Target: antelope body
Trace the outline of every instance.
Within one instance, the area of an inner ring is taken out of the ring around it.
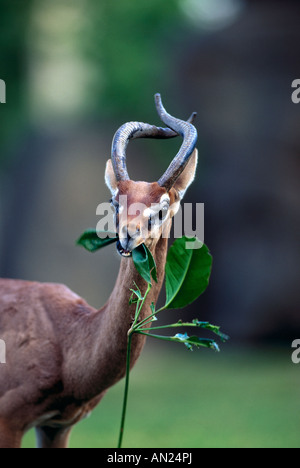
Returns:
[[[132,122],[123,125],[116,134],[113,141],[111,159],[107,162],[105,179],[112,195],[112,204],[115,209],[115,225],[119,238],[117,249],[122,257],[118,278],[108,301],[101,310],[96,310],[65,286],[56,284],[47,284],[5,279],[0,279],[0,336],[6,343],[6,364],[0,364],[0,448],[20,448],[23,435],[29,428],[36,427],[37,445],[43,448],[66,448],[72,426],[88,414],[100,401],[107,390],[125,376],[127,335],[134,317],[134,306],[128,305],[134,281],[144,294],[147,285],[137,272],[130,257],[132,250],[144,242],[151,250],[157,265],[158,283],[154,283],[143,309],[141,319],[149,315],[149,308],[152,302],[156,303],[163,281],[167,250],[167,235],[162,236],[162,229],[166,233],[171,229],[172,219],[186,190],[194,178],[197,162],[197,151],[195,147],[197,134],[192,122],[194,115],[186,122],[175,118],[166,112],[161,102],[160,95],[156,95],[156,104],[159,115],[168,128],[161,128],[142,123]],[[153,183],[130,181],[126,167],[126,147],[129,140],[137,137],[170,138],[180,134],[184,139],[181,149],[159,181]],[[131,362],[133,366],[141,353],[146,336],[135,335],[133,340]],[[141,213],[139,217],[128,214],[133,203],[142,203],[148,207],[147,213]],[[155,236],[150,236],[150,220],[156,217],[157,221],[154,226]],[[121,196],[127,196],[127,210],[122,210]]]

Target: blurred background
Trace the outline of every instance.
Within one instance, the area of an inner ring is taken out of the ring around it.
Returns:
[[[231,338],[219,357],[205,350],[192,356],[175,346],[150,343],[135,370],[132,385],[135,404],[142,409],[128,425],[127,446],[178,446],[300,446],[296,431],[299,426],[299,369],[291,361],[291,342],[300,336],[299,254],[300,208],[300,107],[291,102],[292,81],[300,78],[299,43],[300,3],[296,0],[175,0],[143,2],[135,0],[29,0],[22,2],[4,0],[1,5],[0,26],[0,78],[6,81],[6,104],[0,104],[0,276],[51,282],[63,282],[98,309],[110,295],[119,267],[119,260],[114,245],[92,256],[74,245],[83,230],[97,225],[96,207],[111,197],[104,183],[104,170],[114,132],[126,121],[137,120],[160,125],[155,109],[153,95],[159,91],[169,112],[184,120],[196,109],[200,159],[197,178],[184,201],[205,203],[205,241],[215,258],[209,291],[185,311],[171,313],[162,319],[197,318],[220,325]],[[90,421],[78,425],[73,440],[74,446],[114,446],[117,437],[122,389],[122,383],[111,391]],[[134,141],[128,147],[128,167],[132,179],[151,181],[158,179],[178,150],[180,140],[164,141]],[[146,411],[144,402],[156,395],[157,411]],[[24,446],[33,445],[33,436],[29,433]]]

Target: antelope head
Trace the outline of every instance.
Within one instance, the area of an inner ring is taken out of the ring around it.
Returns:
[[[158,93],[155,97],[157,110],[160,118],[167,128],[162,128],[139,122],[130,122],[123,125],[116,133],[113,140],[111,158],[107,162],[105,174],[105,181],[112,194],[111,203],[114,209],[114,218],[116,230],[119,237],[117,244],[117,251],[124,257],[130,257],[133,250],[143,243],[152,248],[163,234],[164,228],[169,229],[172,218],[176,213],[187,189],[194,179],[197,164],[198,152],[195,148],[197,140],[197,132],[192,123],[197,113],[192,114],[188,121],[182,121],[168,114],[162,104],[161,97]],[[182,146],[166,171],[158,181],[152,183],[132,181],[128,174],[126,164],[126,149],[130,139],[143,138],[172,138],[179,135],[183,137]]]

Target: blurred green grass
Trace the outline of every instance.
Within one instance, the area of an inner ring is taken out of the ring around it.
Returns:
[[[300,424],[299,397],[300,377],[298,366],[291,363],[291,352],[289,348],[234,349],[228,344],[223,345],[220,355],[205,349],[191,353],[184,349],[180,349],[164,345],[155,348],[148,345],[131,375],[128,415],[123,446],[133,448],[195,448],[199,447],[240,448],[252,447],[261,448],[300,448],[299,428]],[[111,389],[89,419],[83,421],[76,426],[71,437],[71,447],[91,448],[116,447],[121,413],[124,381]],[[34,432],[30,431],[24,438],[23,447],[28,448],[35,446]]]

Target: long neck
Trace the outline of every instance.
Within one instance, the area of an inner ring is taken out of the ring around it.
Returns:
[[[116,353],[121,360],[125,353],[127,342],[127,333],[131,326],[135,315],[135,305],[129,305],[129,302],[131,294],[130,289],[135,289],[136,284],[144,296],[147,288],[147,284],[141,277],[135,268],[132,260],[122,259],[119,274],[114,288],[109,300],[104,309],[105,319],[105,323],[108,333],[115,337],[114,344]],[[152,302],[156,303],[161,290],[164,278],[167,249],[167,239],[161,238],[156,246],[155,250],[152,252],[156,262],[158,277],[158,283],[152,282],[152,287],[143,307],[139,319],[142,320],[151,314],[150,306]],[[133,365],[140,354],[146,338],[140,335],[138,339],[134,340],[131,359]],[[123,343],[122,349],[118,346]]]
[[[81,373],[83,380],[88,380],[88,391],[91,396],[101,393],[119,380],[125,375],[126,363],[127,335],[135,316],[135,305],[129,305],[131,293],[130,289],[134,288],[135,283],[144,295],[148,286],[135,269],[132,259],[122,258],[119,273],[115,286],[109,299],[105,306],[92,317],[85,332],[89,340],[89,346],[88,355],[82,355],[80,361]],[[156,245],[152,252],[157,265],[158,283],[154,282],[140,315],[140,320],[151,314],[150,306],[152,302],[156,303],[163,284],[168,242],[168,240],[161,238]],[[132,343],[131,366],[136,362],[144,346],[146,337],[140,334],[133,337]]]

